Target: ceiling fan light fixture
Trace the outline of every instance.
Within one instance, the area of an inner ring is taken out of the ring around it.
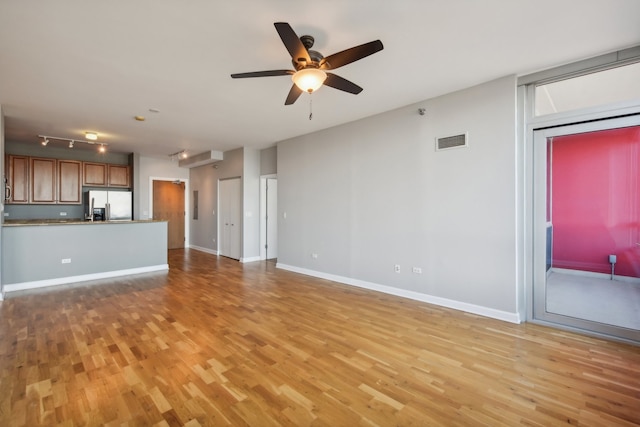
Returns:
[[[295,85],[300,89],[305,92],[311,93],[315,91],[321,87],[327,77],[326,73],[322,70],[315,68],[305,68],[298,71],[292,75],[292,79]]]

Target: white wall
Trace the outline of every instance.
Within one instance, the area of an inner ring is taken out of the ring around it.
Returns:
[[[511,321],[518,321],[516,255],[517,234],[516,217],[516,78],[512,76],[331,129],[278,143],[279,267],[451,306]],[[463,133],[469,133],[469,147],[435,152],[435,138]],[[412,274],[412,267],[422,268],[422,274]],[[418,115],[418,108],[426,108],[426,116]],[[394,272],[394,264],[402,266],[399,274]]]
[[[150,178],[164,179],[169,180],[189,180],[189,169],[185,168],[180,168],[177,163],[170,160],[171,159],[163,160],[146,157],[140,157],[138,167],[135,172],[139,181],[138,187],[134,189],[137,193],[137,198],[139,202],[139,212],[134,212],[134,217],[141,219],[149,219],[152,214],[150,206],[150,199],[152,195],[152,190],[150,187]],[[187,185],[186,192],[190,191]]]
[[[243,151],[243,210],[244,214],[243,221],[243,229],[242,262],[256,261],[260,259],[259,239],[260,227],[260,181],[261,159],[259,150],[247,148],[245,147]]]

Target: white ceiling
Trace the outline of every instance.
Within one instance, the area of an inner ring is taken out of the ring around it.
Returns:
[[[348,0],[252,0],[106,0],[0,0],[0,103],[5,114],[5,140],[36,144],[38,134],[80,139],[86,130],[98,132],[111,151],[130,152],[161,158],[186,148],[192,155],[209,150],[225,151],[243,146],[266,148],[281,140],[345,123],[511,74],[524,74],[640,44],[640,1],[634,0]],[[288,22],[298,35],[310,34],[316,38],[314,49],[327,55],[380,38],[385,50],[333,71],[365,88],[357,97],[325,86],[313,95],[313,121],[308,119],[310,105],[306,93],[291,107],[283,104],[291,85],[289,76],[231,80],[230,73],[291,68],[290,58],[272,24],[281,21]],[[148,118],[144,123],[133,120],[136,114]]]

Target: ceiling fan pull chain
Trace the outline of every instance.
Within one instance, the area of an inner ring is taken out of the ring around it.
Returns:
[[[312,102],[311,93],[310,95],[310,109],[309,120],[312,120],[313,115],[312,108]]]

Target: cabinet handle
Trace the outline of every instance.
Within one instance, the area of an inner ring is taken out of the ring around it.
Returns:
[[[11,187],[7,186],[5,188],[5,199],[6,201],[10,201],[11,199]]]

